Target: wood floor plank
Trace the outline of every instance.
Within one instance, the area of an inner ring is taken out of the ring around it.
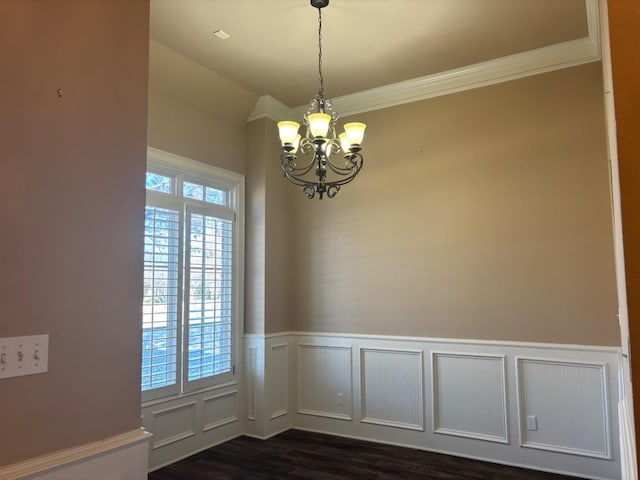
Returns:
[[[352,480],[356,479],[379,480],[565,480],[576,478],[484,462],[414,449],[296,430],[290,430],[265,441],[243,436],[199,453],[149,474],[149,480]]]

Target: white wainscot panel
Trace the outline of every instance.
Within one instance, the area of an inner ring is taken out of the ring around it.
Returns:
[[[298,413],[348,420],[352,419],[352,374],[351,347],[298,344]]]
[[[195,418],[196,402],[191,402],[155,411],[152,412],[153,424],[152,431],[154,435],[152,439],[152,449],[157,449],[190,437],[195,436]]]
[[[527,447],[599,458],[611,459],[610,432],[608,409],[607,371],[606,364],[569,362],[546,359],[517,357],[517,380],[519,396],[519,417],[521,445]]]
[[[257,404],[258,396],[257,391],[259,360],[259,349],[254,346],[249,346],[247,349],[246,379],[247,385],[246,401],[247,407],[247,418],[255,422],[257,413]]]
[[[269,368],[270,372],[268,385],[271,408],[271,419],[275,419],[288,413],[288,379],[289,375],[288,354],[288,344],[271,345]]]
[[[238,407],[239,403],[237,390],[232,391],[203,398],[203,427],[202,431],[205,432],[228,424],[238,420]]]
[[[432,352],[433,406],[432,412],[434,432],[504,443],[508,443],[505,365],[505,357],[501,355],[483,355],[460,353]]]
[[[423,354],[421,350],[408,350],[369,348],[361,348],[361,366],[362,422],[396,427],[414,430],[424,430],[423,378]]]

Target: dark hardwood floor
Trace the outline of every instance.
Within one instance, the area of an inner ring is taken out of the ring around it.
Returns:
[[[397,480],[426,479],[454,480],[459,479],[488,480],[560,480],[577,478],[511,467],[418,450],[295,430],[290,430],[265,441],[242,436],[150,473],[149,480],[230,480],[305,479],[312,480],[381,479]]]

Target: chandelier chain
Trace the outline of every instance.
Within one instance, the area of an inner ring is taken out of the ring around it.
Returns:
[[[310,0],[311,6],[318,9],[318,65],[319,85],[317,94],[312,98],[308,109],[303,115],[302,120],[306,128],[306,133],[299,134],[300,123],[292,121],[278,121],[278,126],[282,148],[280,159],[281,166],[284,176],[292,183],[302,188],[303,193],[310,199],[318,196],[320,200],[324,197],[332,198],[340,191],[341,187],[351,182],[357,177],[363,166],[364,159],[360,151],[366,125],[358,122],[345,123],[343,132],[338,135],[336,131],[337,112],[333,112],[331,100],[324,99],[324,80],[322,68],[322,9],[328,5],[330,0]],[[342,152],[342,159],[336,156]]]
[[[324,99],[324,82],[322,70],[322,12],[321,8],[318,8],[318,62],[319,84],[319,90],[318,94],[322,102]],[[321,106],[324,107],[324,105]]]

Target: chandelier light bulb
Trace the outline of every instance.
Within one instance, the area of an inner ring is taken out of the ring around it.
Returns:
[[[314,138],[325,138],[328,136],[329,128],[331,120],[331,115],[324,113],[313,113],[308,116],[309,127],[311,134]]]
[[[361,146],[364,136],[364,132],[366,127],[365,123],[353,122],[344,125],[346,136],[348,141],[351,146]]]
[[[339,134],[339,139],[341,147],[341,148],[345,154],[348,154],[351,147],[349,140],[348,140],[346,132],[343,132]]]
[[[301,124],[293,121],[282,121],[277,123],[280,139],[283,146],[289,146],[294,145],[297,138],[299,139],[298,131]]]
[[[300,144],[301,136],[302,135],[298,134],[297,133],[295,141],[293,143],[293,149],[291,153],[293,154],[297,153]]]

